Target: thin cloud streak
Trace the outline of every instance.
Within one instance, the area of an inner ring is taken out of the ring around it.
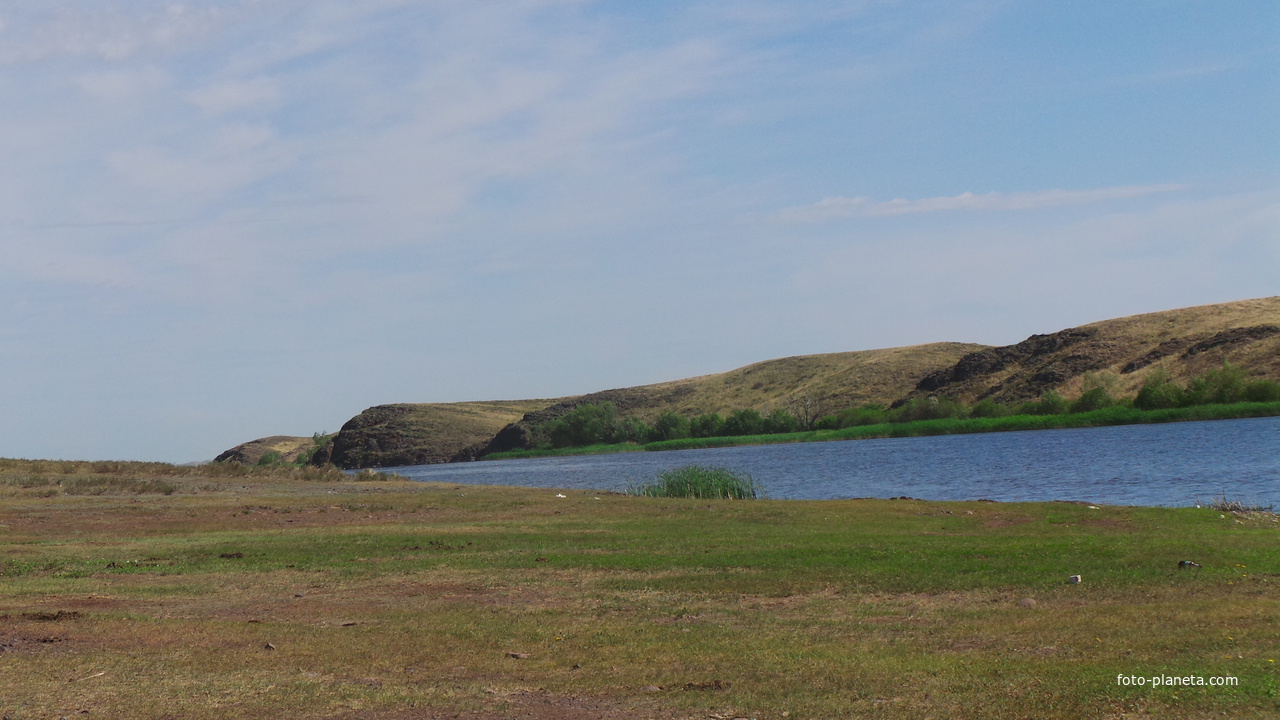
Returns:
[[[852,217],[886,217],[925,213],[960,211],[990,212],[1027,210],[1080,205],[1137,198],[1150,195],[1185,190],[1186,186],[1178,184],[1158,184],[1146,186],[1123,186],[1083,190],[1068,190],[1058,189],[1013,193],[992,192],[984,194],[966,192],[958,195],[917,199],[897,199],[886,201],[877,201],[867,197],[840,197],[828,198],[810,205],[787,208],[777,213],[775,219],[785,223],[814,223]]]

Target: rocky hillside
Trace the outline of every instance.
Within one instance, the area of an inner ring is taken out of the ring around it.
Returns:
[[[1182,381],[1230,361],[1253,376],[1280,381],[1280,296],[1167,311],[1098,322],[1045,335],[1035,335],[1017,344],[1001,347],[955,343],[793,357],[766,361],[723,373],[558,399],[436,404],[401,404],[372,407],[347,422],[333,440],[329,453],[313,458],[346,468],[379,467],[468,460],[489,452],[528,447],[530,427],[556,417],[582,403],[613,401],[621,413],[650,421],[668,409],[688,416],[750,408],[766,413],[779,408],[819,416],[870,403],[889,405],[927,394],[952,396],[969,403],[988,397],[1005,404],[1032,399],[1051,389],[1069,398],[1077,396],[1089,375],[1107,383],[1115,394],[1132,395],[1148,374],[1159,368]],[[311,442],[311,438],[267,438],[230,449],[219,458],[253,463],[276,441],[295,440]]]
[[[380,467],[437,463],[470,458],[501,429],[529,412],[547,407],[556,400],[535,400],[381,405],[369,408],[347,422],[333,440],[329,461],[343,468]]]
[[[1103,321],[1046,335],[1035,335],[1015,345],[983,349],[966,355],[955,365],[926,375],[918,384],[911,396],[934,394],[954,397],[970,403],[987,397],[1006,404],[1036,398],[1051,389],[1069,398],[1079,394],[1088,373],[1109,384],[1117,395],[1134,395],[1147,375],[1158,368],[1182,382],[1229,362],[1246,370],[1254,377],[1280,380],[1280,296],[1153,313]]]

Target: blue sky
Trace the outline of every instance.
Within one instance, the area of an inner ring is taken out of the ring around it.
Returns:
[[[143,0],[4,0],[0,13],[0,457],[198,461],[255,436],[331,431],[371,404],[552,397],[716,372],[775,357],[953,340],[998,344],[1110,317],[1280,293],[1280,7],[1269,0],[1134,0],[1130,2],[733,0],[640,3],[578,0],[230,0],[184,3]]]

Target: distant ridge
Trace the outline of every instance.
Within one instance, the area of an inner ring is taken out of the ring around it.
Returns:
[[[334,438],[330,451],[315,458],[347,468],[422,464],[472,459],[487,452],[527,447],[529,427],[585,403],[613,401],[621,413],[649,421],[668,410],[687,415],[751,408],[763,413],[800,404],[826,414],[870,403],[891,405],[924,395],[946,395],[970,402],[987,397],[1004,403],[1032,399],[1051,389],[1068,397],[1078,396],[1088,374],[1105,376],[1119,394],[1131,394],[1157,368],[1182,381],[1230,361],[1255,377],[1280,380],[1280,298],[1276,296],[1123,317],[1031,337],[1019,343],[1002,347],[950,342],[895,348],[771,359],[722,373],[556,399],[383,405],[370,408],[348,421]],[[242,449],[281,445],[279,436],[241,445],[223,454],[230,460],[255,459]]]

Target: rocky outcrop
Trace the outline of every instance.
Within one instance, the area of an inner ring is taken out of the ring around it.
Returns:
[[[1202,336],[1180,337],[1165,341],[1141,357],[1133,360],[1123,366],[1119,372],[1129,374],[1146,367],[1166,357],[1179,356],[1184,360],[1205,352],[1249,344],[1258,341],[1280,335],[1280,325],[1257,325],[1248,327],[1235,328],[1215,333],[1207,337]]]
[[[1211,337],[1193,344],[1185,351],[1184,356],[1189,357],[1216,349],[1249,344],[1261,340],[1275,336],[1280,334],[1280,326],[1274,325],[1259,325],[1250,327],[1237,328],[1217,333]]]
[[[1035,399],[1050,389],[1068,397],[1079,392],[1088,373],[1111,378],[1115,393],[1133,394],[1147,373],[1159,366],[1173,378],[1185,381],[1227,361],[1241,367],[1252,376],[1280,380],[1280,324],[1255,322],[1260,318],[1280,319],[1280,297],[1121,318],[1044,335],[1034,335],[1015,345],[989,348],[967,354],[954,365],[924,376],[911,394],[899,401],[931,394],[945,395],[970,402],[988,398],[1007,404]]]
[[[1016,345],[990,348],[966,355],[954,366],[929,374],[917,384],[916,389],[924,393],[932,393],[949,387],[990,376],[1015,366],[1027,373],[1031,372],[1031,384],[1038,387],[1054,384],[1072,373],[1093,368],[1098,363],[1086,355],[1059,357],[1063,350],[1094,336],[1097,331],[1079,328],[1075,328],[1048,335],[1033,335]],[[1054,367],[1065,363],[1068,367]]]
[[[387,405],[368,408],[344,424],[332,443],[331,461],[340,467],[351,468],[422,464],[433,460],[431,453],[425,453],[418,449],[419,444],[407,430],[406,420],[412,411],[412,405]]]
[[[470,459],[502,428],[533,410],[554,402],[550,400],[528,400],[437,404],[394,404],[371,407],[348,421],[333,439],[330,462],[345,469],[430,464]]]

